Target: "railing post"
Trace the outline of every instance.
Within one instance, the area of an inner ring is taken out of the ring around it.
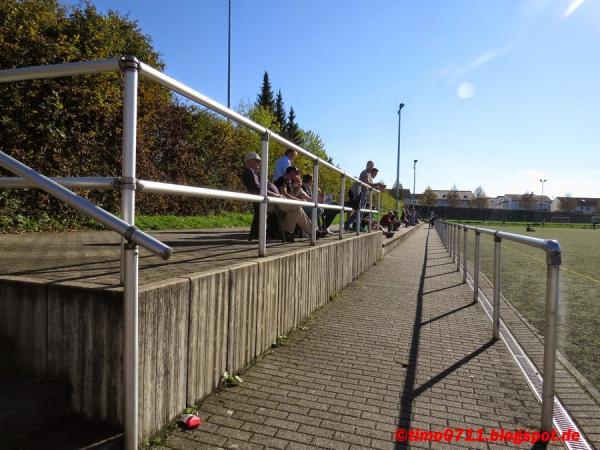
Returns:
[[[474,284],[474,293],[473,302],[477,302],[478,300],[479,281],[480,263],[480,231],[476,229],[475,232],[475,247],[474,270],[473,276]]]
[[[361,209],[361,205],[362,201],[359,201],[358,210],[356,211],[355,224],[355,234],[358,235],[360,234],[361,214],[362,215]],[[363,194],[361,190],[361,200]]]
[[[314,204],[312,208],[312,212],[311,217],[312,225],[310,241],[310,245],[315,245],[316,241],[318,222],[318,209],[317,205],[318,201],[318,190],[319,162],[316,158],[313,162],[313,193],[312,200]]]
[[[457,266],[456,271],[460,271],[460,257],[461,253],[460,244],[460,224],[457,225],[456,234],[456,264]]]
[[[137,450],[138,446],[138,252],[137,245],[129,242],[123,246],[124,255],[123,260],[124,330],[123,336],[124,396],[124,416],[125,450]],[[124,73],[123,130],[122,185],[121,183],[123,220],[132,225],[135,223],[136,142],[138,77],[139,61],[133,57],[123,57],[119,63]]]
[[[451,224],[451,234],[450,243],[452,262],[456,261],[455,260],[455,251],[456,253],[455,244],[455,238],[456,224]]]
[[[381,191],[379,191],[378,194],[378,205],[377,209],[378,213],[378,220],[381,219]]]
[[[345,185],[346,175],[342,172],[341,179],[340,204],[342,208],[340,211],[340,224],[338,232],[339,238],[340,240],[343,239],[344,230],[345,216],[345,210],[343,209],[345,206]]]
[[[259,246],[259,256],[262,257],[266,256],[267,252],[266,240],[268,203],[267,194],[268,167],[269,155],[269,133],[268,131],[263,134],[261,141],[261,164],[260,175],[261,173],[260,182],[260,195],[264,198],[259,205],[259,228],[258,232]]]
[[[555,386],[555,376],[557,333],[558,303],[559,301],[559,281],[561,258],[560,246],[555,241],[550,241],[551,247],[547,249],[547,271],[545,316],[544,339],[543,385],[542,390],[542,406],[541,431],[551,432],[553,427],[554,390]]]
[[[372,212],[373,208],[372,199],[372,188],[369,188],[368,193],[368,202],[369,206],[368,221],[369,219],[368,226],[368,232],[372,232]]]
[[[463,250],[463,283],[466,283],[468,269],[467,266],[467,259],[468,247],[467,238],[468,230],[465,225],[464,227]]]
[[[494,235],[494,280],[493,303],[493,340],[499,340],[500,311],[501,278],[501,245],[502,239],[496,235]]]

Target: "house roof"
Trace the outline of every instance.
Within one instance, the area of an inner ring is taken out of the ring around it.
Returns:
[[[575,201],[578,206],[583,200],[585,202],[586,206],[597,206],[600,202],[600,198],[578,197],[556,197],[555,200],[561,201],[561,200],[565,201],[565,200],[570,198],[570,199]]]
[[[475,198],[475,196],[472,191],[465,191],[457,190],[456,192],[461,200],[467,199],[471,199]],[[448,195],[451,190],[433,190],[433,191],[439,199],[443,199],[447,198]]]
[[[503,196],[498,197],[501,198],[509,197],[511,201],[519,201],[525,194],[506,194]],[[542,196],[538,195],[532,195],[532,199],[533,198],[538,202],[552,202],[552,198],[551,200],[547,195]],[[526,194],[528,196],[531,194]]]

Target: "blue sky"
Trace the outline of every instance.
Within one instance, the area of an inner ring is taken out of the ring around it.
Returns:
[[[274,89],[281,89],[287,106],[294,106],[299,124],[320,134],[335,162],[357,175],[368,159],[374,160],[382,178],[391,186],[396,177],[398,104],[403,101],[401,140],[401,182],[413,190],[412,160],[418,158],[416,191],[421,192],[428,185],[435,189],[449,189],[455,182],[458,188],[473,190],[479,185],[491,196],[507,193],[540,192],[540,177],[547,179],[543,193],[550,195],[600,196],[600,0],[407,0],[371,1],[347,0],[232,0],[232,105],[255,100],[265,69],[269,72]],[[129,13],[149,36],[167,64],[167,73],[222,103],[226,103],[227,57],[227,0],[128,0],[93,0],[102,12],[109,8]]]

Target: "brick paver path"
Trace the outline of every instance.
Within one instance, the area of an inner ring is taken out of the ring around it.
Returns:
[[[472,293],[455,269],[435,232],[422,228],[414,233],[402,244],[317,313],[300,329],[290,334],[289,345],[270,351],[243,374],[244,383],[238,387],[225,389],[205,400],[199,413],[204,421],[198,430],[188,432],[176,431],[169,435],[163,446],[174,449],[227,448],[270,448],[295,449],[314,448],[355,449],[374,448],[379,449],[406,448],[393,440],[396,427],[437,431],[447,428],[494,428],[535,430],[539,423],[540,407],[502,343],[490,343],[491,325],[478,304],[471,303]],[[414,443],[412,447],[437,448],[505,448],[511,446],[462,441],[453,443]]]

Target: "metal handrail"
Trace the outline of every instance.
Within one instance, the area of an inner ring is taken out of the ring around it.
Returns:
[[[88,200],[76,194],[55,181],[39,173],[21,162],[1,151],[0,152],[0,165],[11,172],[17,174],[29,183],[77,210],[101,223],[109,229],[119,234],[126,239],[145,248],[154,254],[166,260],[172,255],[172,248],[163,243],[94,204]]]
[[[547,268],[546,281],[546,294],[544,336],[543,378],[542,395],[541,422],[541,431],[551,432],[553,427],[557,338],[558,303],[559,299],[559,280],[561,260],[561,246],[557,240],[535,238],[518,234],[438,220],[435,223],[436,229],[450,255],[457,264],[457,270],[460,270],[460,229],[464,232],[463,247],[463,279],[465,283],[468,270],[467,261],[467,234],[469,230],[475,231],[475,254],[473,280],[474,302],[478,300],[480,267],[480,234],[494,236],[494,267],[492,329],[492,339],[497,340],[500,335],[501,260],[501,244],[504,239],[524,245],[530,246],[545,251]]]
[[[90,61],[68,63],[27,67],[1,70],[0,73],[0,82],[8,82],[38,79],[42,79],[90,74],[94,74],[108,72],[117,72],[121,70],[120,64],[121,58],[110,58],[110,59]]]
[[[29,80],[122,71],[124,82],[122,172],[120,178],[100,177],[68,177],[49,179],[3,153],[0,158],[3,166],[21,177],[0,177],[0,188],[16,188],[37,187],[99,221],[125,238],[128,242],[123,242],[121,253],[121,276],[124,294],[124,348],[123,352],[125,449],[138,450],[138,293],[139,281],[137,244],[166,259],[171,253],[171,248],[135,228],[135,190],[174,195],[183,195],[245,201],[259,203],[259,256],[266,256],[266,220],[268,204],[290,204],[312,208],[312,230],[310,242],[314,245],[316,241],[316,226],[317,208],[340,210],[340,222],[344,224],[344,212],[354,210],[345,206],[345,186],[346,178],[352,179],[368,189],[369,203],[372,207],[372,192],[378,192],[378,209],[360,209],[369,215],[369,219],[381,209],[381,192],[279,135],[166,75],[131,56],[101,60],[0,70],[0,83]],[[261,134],[261,155],[262,159],[260,195],[241,193],[136,179],[137,111],[138,74],[159,83],[167,88]],[[307,202],[267,196],[267,174],[269,138],[313,160],[313,202]],[[103,190],[114,188],[121,190],[123,221],[68,190],[67,186],[72,188]],[[340,205],[318,204],[318,172],[320,164],[341,174]],[[356,234],[360,232],[360,214],[356,214]],[[343,238],[344,226],[339,227],[339,239]]]
[[[49,177],[49,179],[65,187],[75,189],[102,190],[112,190],[118,187],[120,181],[120,177]],[[0,177],[0,188],[26,188],[35,187],[35,185],[22,177]]]
[[[379,193],[380,191],[346,173],[346,172],[312,153],[263,126],[213,100],[199,92],[161,72],[142,62],[139,62],[139,72],[141,76],[154,81],[193,101],[194,101],[262,135],[268,134],[270,140],[273,140],[283,145],[287,148],[292,149],[314,161],[318,161],[319,165],[327,167],[361,184],[361,185]]]

